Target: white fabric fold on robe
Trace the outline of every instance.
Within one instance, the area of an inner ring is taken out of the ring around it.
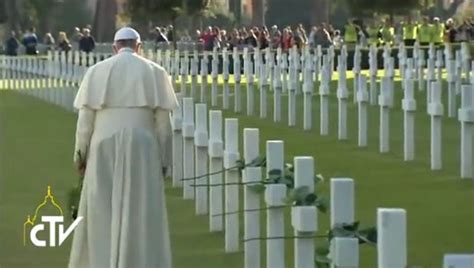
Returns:
[[[85,217],[75,230],[74,235],[69,267],[99,268],[104,267],[124,268],[133,267],[171,267],[171,256],[167,216],[164,192],[164,185],[161,174],[156,137],[152,132],[142,128],[124,128],[112,136],[93,143],[90,152],[78,215]],[[149,163],[159,163],[154,166]]]
[[[171,268],[171,254],[162,171],[162,167],[171,165],[171,134],[170,111],[178,105],[167,73],[159,66],[129,52],[122,52],[108,60],[91,68],[82,84],[75,101],[75,107],[80,110],[77,125],[74,161],[78,161],[76,151],[86,152],[87,164],[78,215],[84,218],[75,230],[69,264],[70,268],[126,268],[130,267],[145,268]],[[112,81],[121,78],[121,82]]]
[[[159,107],[166,110],[174,110],[178,105],[176,97],[174,93],[170,77],[162,67],[157,64],[142,57],[124,48],[120,53],[93,66],[88,69],[84,77],[74,102],[74,107],[78,109],[85,107],[92,109],[102,109],[108,107],[147,107],[154,109]]]
[[[169,111],[157,107],[153,112],[154,116],[154,127],[161,150],[159,155],[162,167],[170,168],[172,163],[172,138],[171,115]],[[78,152],[81,152],[81,157],[88,158],[89,144],[93,133],[96,114],[96,111],[85,107],[79,110],[76,131],[76,139],[73,159],[74,163],[78,163],[80,161]],[[131,111],[137,108],[127,108]],[[117,120],[122,120],[122,118],[117,118]]]

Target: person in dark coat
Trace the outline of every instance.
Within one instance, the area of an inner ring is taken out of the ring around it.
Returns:
[[[324,48],[326,48],[330,46],[333,42],[331,35],[327,28],[326,24],[322,23],[317,29],[314,35],[314,42],[316,46],[319,45],[320,45]]]
[[[37,36],[35,32],[35,28],[30,28],[26,33],[23,38],[22,42],[25,47],[27,56],[28,55],[37,55],[38,53],[37,47],[38,41],[38,40]]]
[[[168,43],[169,41],[165,34],[163,32],[161,28],[157,27],[156,26],[155,32],[156,30],[156,35],[155,42],[158,43]]]
[[[171,25],[170,24],[167,28],[166,37],[169,42],[172,46],[174,48],[176,48],[176,38],[174,30],[174,27]]]
[[[83,35],[79,27],[75,27],[72,34],[71,42],[74,50],[79,50],[79,43],[83,36]]]
[[[454,23],[453,19],[449,18],[446,22],[445,31],[445,39],[444,41],[448,43],[455,43],[456,41],[457,30],[454,24]]]
[[[171,25],[170,24],[167,28],[167,32],[166,37],[168,41],[172,43],[176,41],[175,38],[174,31],[174,27]]]
[[[5,45],[6,51],[6,55],[11,56],[17,56],[18,54],[18,49],[20,45],[20,43],[16,37],[16,32],[14,31],[12,31],[10,37],[6,40]]]
[[[258,40],[258,44],[260,49],[265,49],[269,47],[270,43],[270,37],[267,29],[265,28],[263,28],[259,33]]]
[[[246,45],[253,48],[257,48],[258,46],[258,39],[255,33],[255,29],[251,29],[248,36],[246,37],[245,42]]]
[[[80,40],[79,43],[79,50],[87,53],[92,52],[95,48],[95,39],[91,36],[90,31],[90,29],[86,28],[83,31],[83,35]]]
[[[156,27],[155,30],[155,50],[166,48],[168,48],[169,41],[168,40],[166,36],[163,32],[163,29],[159,27]]]

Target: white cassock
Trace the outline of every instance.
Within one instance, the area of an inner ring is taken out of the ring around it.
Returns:
[[[85,217],[75,230],[69,263],[69,267],[106,268],[128,268],[171,267],[171,255],[162,167],[168,167],[171,163],[170,137],[171,137],[170,112],[178,105],[169,76],[162,67],[139,56],[129,49],[121,49],[118,54],[90,68],[84,78],[73,105],[79,110],[77,126],[75,151],[87,152],[87,164],[78,215]],[[76,152],[74,161],[78,161]]]

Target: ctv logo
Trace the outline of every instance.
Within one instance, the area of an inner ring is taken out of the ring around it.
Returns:
[[[42,240],[38,238],[38,232],[45,232],[45,224],[38,224],[33,227],[30,232],[30,239],[33,244],[38,247],[44,247],[48,246],[51,247],[60,246],[64,241],[72,232],[82,219],[82,217],[78,217],[65,231],[64,228],[64,216],[42,216],[41,221],[45,223],[49,223],[49,246],[46,240]],[[58,230],[58,240],[56,245],[56,224],[57,223],[59,227]]]
[[[65,228],[62,208],[57,204],[51,192],[51,187],[48,185],[47,193],[42,203],[37,206],[34,216],[32,217],[28,215],[23,227],[23,242],[26,247],[27,237],[35,247],[52,247],[61,246],[62,244],[69,236],[82,220],[84,218],[79,216],[69,227]],[[41,216],[41,222],[36,224],[39,211],[49,202],[59,213],[59,215],[49,216]]]

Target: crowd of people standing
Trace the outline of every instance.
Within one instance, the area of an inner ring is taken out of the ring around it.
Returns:
[[[58,32],[56,40],[50,32],[47,32],[41,41],[37,36],[35,28],[30,28],[21,36],[12,30],[9,37],[6,41],[4,46],[5,54],[10,56],[14,56],[18,55],[20,47],[23,46],[27,55],[37,55],[39,52],[38,45],[43,44],[46,48],[46,50],[55,50],[67,52],[73,49],[88,53],[93,51],[95,47],[95,40],[91,33],[90,25],[82,29],[82,32],[79,27],[75,27],[71,36],[73,38],[69,39],[67,33],[63,31]]]
[[[341,29],[336,29],[333,25],[325,23],[306,29],[301,23],[295,27],[288,26],[281,28],[276,25],[269,28],[265,26],[241,27],[228,30],[215,26],[210,26],[204,29],[197,29],[192,35],[186,30],[178,37],[173,26],[155,27],[150,32],[151,38],[155,44],[155,48],[175,46],[177,42],[196,44],[204,50],[211,51],[215,48],[220,49],[225,47],[229,49],[237,48],[240,50],[246,47],[264,49],[269,47],[273,49],[281,48],[287,50],[294,46],[301,48],[306,46],[313,47],[320,45],[324,48],[332,45],[338,48],[345,44],[349,46],[361,45],[366,47],[372,45],[397,45],[402,42],[411,47],[417,42],[421,45],[451,43],[469,41],[474,40],[474,20],[468,19],[457,23],[450,18],[443,22],[437,17],[432,18],[424,17],[418,22],[409,17],[396,23],[387,19],[382,21],[374,20],[349,20]],[[82,29],[75,27],[69,38],[66,32],[60,31],[55,38],[49,31],[42,40],[38,39],[35,28],[30,28],[22,35],[12,31],[4,46],[5,55],[18,55],[19,50],[22,45],[27,55],[38,55],[38,44],[43,44],[47,50],[56,50],[68,52],[73,49],[89,53],[95,49],[96,43],[94,38],[91,34],[91,27],[87,26]]]
[[[204,50],[212,51],[215,47],[219,49],[225,47],[232,49],[236,47],[240,49],[244,47],[258,47],[263,49],[269,47],[276,48],[280,46],[286,49],[292,47],[293,45],[302,46],[308,42],[308,38],[304,26],[300,25],[293,30],[289,26],[280,31],[277,26],[273,26],[270,30],[266,27],[248,27],[234,28],[230,32],[217,26],[210,26],[203,30],[197,29],[192,37],[186,30],[176,42],[193,42],[201,44]],[[175,40],[173,28],[167,27],[157,27],[152,36],[158,48],[162,44],[169,44]]]
[[[408,46],[413,46],[417,41],[421,46],[426,46],[432,43],[436,45],[441,45],[445,43],[468,42],[474,39],[474,22],[469,19],[457,24],[450,18],[443,22],[437,16],[431,19],[427,17],[423,17],[420,22],[415,21],[410,16],[396,24],[391,23],[390,20],[386,20],[379,24],[373,21],[368,23],[367,27],[363,27],[354,21],[349,21],[345,27],[344,42],[349,43],[361,43],[364,45],[386,45],[395,45],[402,43]]]
[[[215,48],[219,49],[225,47],[232,50],[235,46],[240,49],[247,47],[264,49],[268,47],[275,49],[280,48],[286,50],[294,46],[301,48],[305,46],[315,47],[319,45],[323,47],[331,46],[340,47],[344,44],[351,45],[359,44],[363,46],[376,45],[397,45],[402,42],[409,46],[414,45],[417,41],[422,45],[462,42],[474,40],[474,21],[470,19],[457,23],[451,18],[443,22],[437,17],[432,18],[424,17],[418,22],[409,17],[396,23],[388,19],[380,21],[374,20],[363,21],[350,19],[341,29],[337,29],[330,24],[324,23],[311,27],[308,32],[302,24],[292,27],[288,26],[281,28],[275,25],[270,28],[264,27],[242,27],[229,30],[223,29],[217,26],[210,26],[204,29],[197,29],[192,37],[186,30],[182,35],[180,39],[175,41],[199,43],[204,50],[210,51]],[[154,39],[157,46],[162,43],[169,43],[175,40],[173,28],[167,27],[157,28]],[[171,31],[173,38],[167,38]]]

